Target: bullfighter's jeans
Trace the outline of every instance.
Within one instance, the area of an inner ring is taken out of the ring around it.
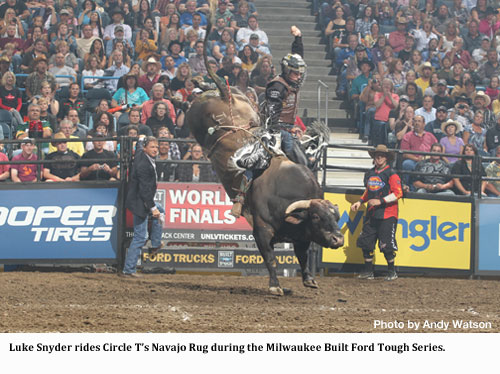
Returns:
[[[148,217],[143,218],[135,215],[133,215],[134,232],[134,236],[128,250],[123,271],[125,274],[135,273],[137,262],[141,253],[141,250],[147,241],[148,237]],[[162,226],[160,219],[152,219],[151,238],[151,244],[153,248],[161,246]],[[164,210],[157,202],[155,206],[159,209],[160,213],[164,214]]]

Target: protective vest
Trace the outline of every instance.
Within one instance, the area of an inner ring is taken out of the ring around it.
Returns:
[[[290,86],[283,77],[279,76],[274,78],[271,82],[279,82],[285,86],[286,90],[285,95],[282,99],[282,108],[279,119],[279,122],[294,124],[298,109],[297,103],[298,103],[299,94],[298,90]]]
[[[401,198],[403,194],[399,175],[388,165],[381,170],[371,169],[365,174],[364,181],[366,189],[360,200],[366,202],[371,199],[381,199],[393,193],[397,199]],[[391,202],[368,208],[367,214],[378,219],[385,219],[391,217],[398,217],[398,201],[396,200]]]

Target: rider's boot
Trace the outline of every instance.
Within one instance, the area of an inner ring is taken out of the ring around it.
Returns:
[[[240,218],[242,210],[245,200],[245,196],[250,187],[251,181],[253,179],[247,177],[245,174],[242,179],[240,189],[237,195],[233,200],[232,198],[233,205],[230,214],[236,218]]]

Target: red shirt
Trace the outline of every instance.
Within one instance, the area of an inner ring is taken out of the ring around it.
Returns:
[[[429,132],[424,131],[424,133],[420,136],[415,133],[415,131],[411,131],[404,135],[403,139],[402,139],[400,148],[403,150],[409,150],[416,151],[429,152],[431,148],[432,144],[437,143],[437,140],[433,134]]]
[[[451,51],[446,54],[446,58],[447,56],[451,61],[452,59],[452,65],[454,65],[457,63],[461,63],[464,68],[464,69],[468,69],[469,65],[469,63],[472,59],[471,56],[468,51],[464,50],[460,50],[462,51],[457,52],[453,55],[452,56]]]
[[[389,118],[389,114],[391,110],[395,108],[395,107],[392,102],[388,97],[385,97],[385,98],[381,106],[377,109],[376,110],[374,117],[375,120],[380,121],[387,122]],[[384,95],[383,92],[376,92],[374,96],[374,101],[376,102]],[[399,97],[397,94],[391,93],[392,98],[396,101],[396,105],[399,101]]]
[[[10,165],[6,164],[2,164],[4,165],[0,165],[0,174],[2,174],[5,172],[10,170]],[[9,161],[7,156],[2,152],[0,152],[0,162],[5,162]]]
[[[373,168],[366,173],[364,178],[364,182],[366,189],[360,200],[366,202],[371,199],[379,199],[384,200],[384,203],[380,205],[368,208],[367,214],[377,219],[385,219],[391,217],[398,217],[398,201],[403,195],[400,177],[389,165],[387,165],[381,169]]]
[[[148,96],[152,97],[151,92],[153,85],[158,82],[159,78],[160,78],[160,74],[157,74],[151,81],[150,79],[147,75],[146,73],[138,78],[138,86],[139,86],[144,89],[144,90]]]
[[[36,180],[37,165],[33,164],[14,164],[16,165],[11,165],[11,169],[16,169],[18,172],[18,176],[21,182],[30,182]],[[24,157],[23,153],[13,157],[12,161],[37,161],[37,154],[32,154],[31,158],[28,159]]]
[[[394,31],[389,34],[389,40],[388,40],[390,45],[393,49],[394,53],[397,53],[404,49],[405,45],[405,41],[407,34],[406,32],[405,32]]]

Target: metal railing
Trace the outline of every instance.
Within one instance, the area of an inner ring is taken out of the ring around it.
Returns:
[[[109,80],[118,80],[122,77],[110,76],[82,76],[81,79],[81,84],[80,91],[83,93],[89,91],[84,88],[84,82],[86,79],[90,79]]]
[[[56,75],[53,77],[58,78],[69,78],[73,80],[73,82],[76,82],[76,77],[72,75]],[[31,74],[20,73],[19,74],[15,74],[16,78],[25,78],[29,76]],[[27,89],[24,87],[19,87],[17,88],[21,91],[25,91]]]
[[[79,165],[92,163],[115,162],[119,167],[120,172],[118,180],[122,181],[127,178],[126,171],[133,162],[133,151],[134,143],[140,139],[126,136],[119,137],[111,137],[89,138],[82,139],[78,138],[57,139],[49,138],[32,139],[35,145],[40,144],[52,143],[54,144],[63,142],[68,143],[76,142],[89,143],[97,140],[102,141],[116,141],[120,147],[115,152],[118,156],[117,158],[97,159],[59,160],[48,160],[44,158],[43,146],[38,146],[34,152],[37,157],[37,160],[31,160],[11,161],[13,148],[21,145],[25,139],[8,139],[0,140],[0,144],[9,147],[7,154],[9,161],[0,161],[0,165],[36,165],[37,169],[36,178],[36,182],[42,182],[43,178],[43,166],[45,165],[69,163]],[[188,164],[211,165],[211,162],[205,158],[198,160],[170,159],[164,160],[157,159],[156,164],[176,164],[174,165]],[[197,142],[194,139],[172,138],[158,138],[159,142],[194,144]],[[9,180],[7,183],[15,183]]]
[[[321,92],[324,87],[325,90],[325,124],[328,125],[328,110],[329,90],[329,86],[320,80],[318,80],[317,91],[317,120],[320,121],[321,113]]]
[[[471,180],[471,196],[483,197],[481,192],[482,182],[500,181],[500,178],[490,177],[483,176],[481,172],[483,163],[487,162],[496,161],[500,162],[500,158],[494,157],[478,156],[470,156],[459,154],[437,153],[431,152],[413,151],[397,149],[388,149],[395,154],[395,165],[394,169],[399,175],[422,176],[442,176],[442,174],[430,173],[424,173],[416,171],[408,171],[398,167],[403,159],[405,154],[420,155],[425,157],[438,155],[442,157],[452,157],[460,159],[472,159],[470,175],[458,174],[449,174],[448,178],[461,178]],[[363,151],[370,151],[376,148],[369,146],[358,146],[342,144],[329,144],[325,149],[323,155],[323,165],[322,186],[323,188],[327,186],[327,170],[342,170],[350,172],[368,172],[372,167],[359,167],[336,165],[329,165],[328,160],[337,157],[328,156],[327,152],[329,148]],[[465,195],[456,195],[460,197]]]

